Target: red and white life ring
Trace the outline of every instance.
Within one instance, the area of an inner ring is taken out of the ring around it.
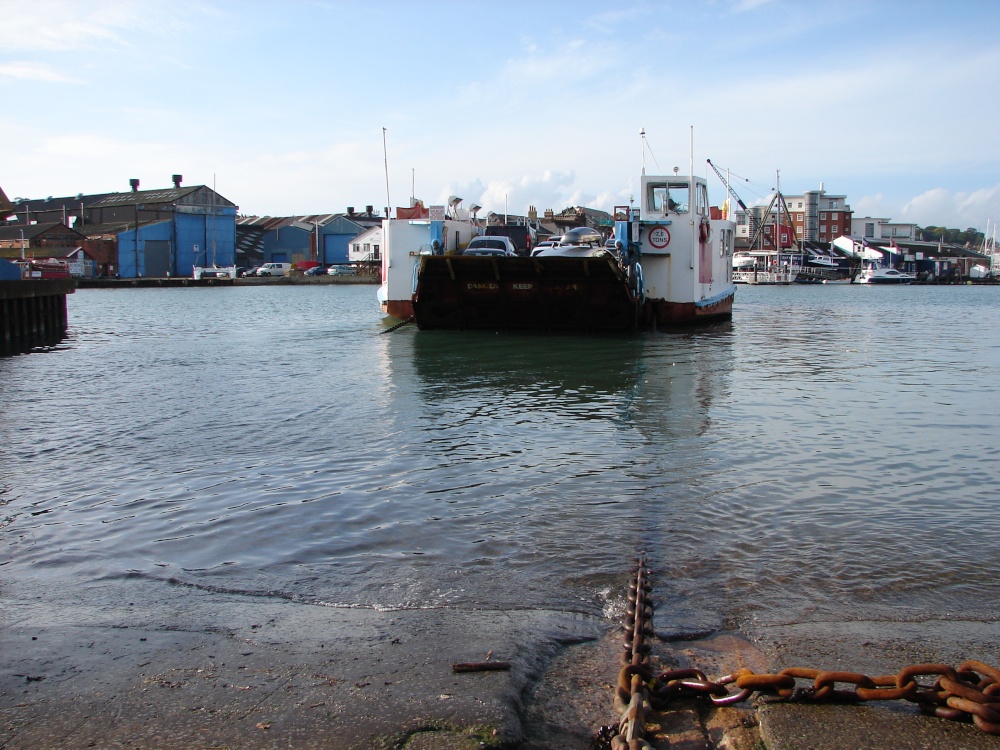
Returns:
[[[709,242],[711,238],[711,229],[709,221],[704,218],[701,221],[699,231],[699,238],[700,244],[705,244]]]

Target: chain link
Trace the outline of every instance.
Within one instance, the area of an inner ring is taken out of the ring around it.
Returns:
[[[624,626],[622,665],[615,693],[615,706],[621,716],[619,724],[600,728],[591,745],[596,750],[652,750],[645,738],[646,719],[651,712],[666,710],[673,701],[687,699],[708,699],[716,706],[732,705],[748,700],[757,692],[772,701],[797,702],[844,702],[855,703],[886,700],[905,700],[915,703],[923,713],[953,720],[969,720],[984,733],[1000,736],[1000,670],[976,660],[966,660],[957,669],[945,664],[919,664],[906,667],[897,674],[871,677],[860,673],[789,667],[776,674],[759,674],[745,668],[713,682],[697,669],[670,670],[654,676],[649,661],[653,609],[648,596],[652,591],[646,559],[641,557],[630,584]],[[935,678],[931,685],[921,684],[917,678]],[[810,680],[810,685],[798,687],[797,680]]]

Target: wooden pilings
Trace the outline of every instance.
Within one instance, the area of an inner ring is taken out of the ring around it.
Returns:
[[[19,281],[0,281],[0,357],[29,351],[34,347],[55,345],[65,336],[68,324],[66,296],[74,291],[74,282],[61,280],[23,280]]]

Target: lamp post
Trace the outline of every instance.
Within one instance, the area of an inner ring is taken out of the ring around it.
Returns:
[[[140,184],[140,180],[136,178],[132,178],[129,182],[133,193],[135,194],[135,236],[134,240],[135,244],[135,251],[136,279],[141,276],[139,269],[139,216],[138,189]]]

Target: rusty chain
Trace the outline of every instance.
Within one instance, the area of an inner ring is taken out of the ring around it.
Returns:
[[[686,699],[708,699],[716,706],[725,706],[747,701],[757,692],[771,702],[844,702],[855,703],[888,700],[905,700],[915,703],[923,713],[953,720],[970,720],[984,733],[1000,736],[1000,670],[976,660],[966,660],[957,669],[945,664],[919,664],[906,667],[896,674],[871,677],[860,673],[789,667],[776,674],[757,674],[745,668],[712,682],[697,669],[670,670],[654,676],[649,659],[653,609],[648,597],[652,590],[645,558],[641,558],[629,584],[628,604],[623,624],[624,632],[622,663],[615,695],[615,706],[621,717],[618,724],[600,728],[592,743],[594,750],[652,750],[645,736],[646,719],[650,713],[667,709],[671,701]],[[918,683],[918,677],[935,678],[931,685]],[[796,680],[811,680],[811,685],[798,687]]]
[[[653,635],[652,622],[652,606],[648,599],[652,587],[644,557],[639,559],[629,586],[626,614],[622,624],[624,635],[622,642],[623,649],[618,684],[615,694],[615,706],[620,716],[619,724],[601,728],[592,745],[599,750],[652,750],[652,746],[645,739],[646,718],[652,709],[647,684],[654,676],[649,657],[651,649],[648,638]]]

